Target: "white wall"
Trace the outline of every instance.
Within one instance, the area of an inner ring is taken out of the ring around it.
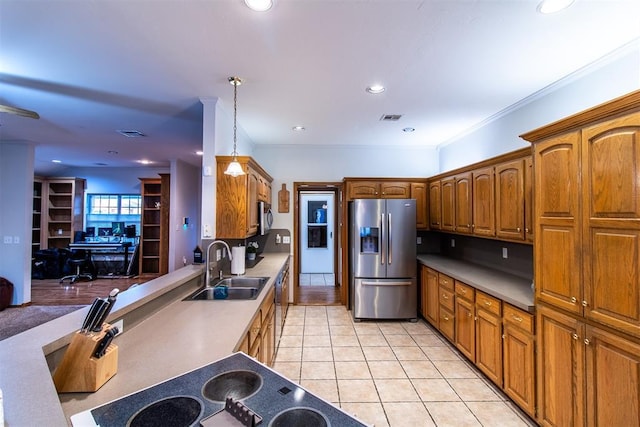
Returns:
[[[293,207],[295,196],[293,192],[293,182],[299,181],[314,182],[338,182],[347,177],[395,177],[404,178],[433,176],[438,173],[438,151],[432,147],[351,146],[308,146],[282,145],[265,147],[258,144],[253,149],[253,156],[258,162],[274,179],[272,186],[274,205],[277,205],[277,195],[284,182],[290,193],[290,213],[279,213],[274,208],[274,221],[273,228],[284,228],[293,231]]]
[[[201,197],[200,172],[200,167],[196,167],[178,160],[172,163],[171,174],[170,227],[169,271],[173,271],[183,266],[183,259],[190,265],[193,261],[193,251],[199,243]],[[185,217],[189,218],[189,225],[185,228],[182,221]]]
[[[53,176],[66,177],[74,177],[86,179],[85,194],[140,194],[140,183],[139,178],[159,178],[159,173],[170,173],[170,168],[164,167],[160,168],[156,167],[141,166],[135,167],[70,167],[58,172]]]
[[[4,143],[0,144],[0,198],[1,202],[0,207],[0,275],[15,285],[11,305],[22,304],[31,301],[31,235],[33,204],[33,179],[34,149],[32,145],[27,143]],[[11,239],[11,243],[5,243],[5,238]]]
[[[519,135],[636,90],[640,88],[640,41],[636,41],[592,65],[576,72],[565,79],[529,97],[518,104],[499,114],[479,128],[445,145],[440,147],[440,172],[444,172],[521,148],[529,146],[529,143],[521,139]]]

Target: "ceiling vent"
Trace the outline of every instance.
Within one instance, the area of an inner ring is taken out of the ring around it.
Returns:
[[[402,116],[403,115],[397,114],[385,114],[381,116],[380,121],[398,121]]]
[[[117,132],[127,137],[131,138],[144,137],[145,135],[139,131],[135,130],[117,130]]]

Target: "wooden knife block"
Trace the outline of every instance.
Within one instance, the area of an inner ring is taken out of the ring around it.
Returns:
[[[78,331],[73,338],[53,376],[54,383],[59,393],[80,392],[95,392],[117,373],[118,347],[113,343],[109,345],[104,355],[100,358],[93,357],[96,347],[111,326],[105,323],[101,333],[85,334]]]

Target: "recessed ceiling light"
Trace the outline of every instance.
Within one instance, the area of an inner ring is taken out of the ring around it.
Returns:
[[[306,130],[304,126],[295,126],[291,128],[293,129],[291,130],[296,131],[302,131]]]
[[[142,160],[138,160],[138,163],[146,165],[150,164],[154,163],[153,162],[149,160],[144,160],[144,159]]]
[[[127,137],[133,138],[140,137],[144,137],[145,135],[139,131],[135,130],[117,130],[117,132]]]
[[[199,150],[195,152],[196,155],[201,156],[205,153],[201,150]]]
[[[539,4],[537,9],[539,13],[546,14],[552,14],[560,11],[565,9],[569,7],[573,4],[575,0],[542,0]]]
[[[415,131],[415,128],[411,127],[406,127],[401,130],[404,132],[410,133]]]
[[[62,161],[57,159],[52,160],[53,163],[62,163]]]
[[[255,11],[261,12],[269,10],[273,5],[273,0],[244,0],[245,4],[251,9]]]
[[[367,87],[366,90],[367,92],[373,94],[379,94],[385,91],[386,89],[384,86],[377,84]]]

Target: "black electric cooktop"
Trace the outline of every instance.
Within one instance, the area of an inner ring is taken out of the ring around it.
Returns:
[[[120,426],[136,427],[153,426],[174,427],[201,426],[225,408],[225,400],[229,397],[242,404],[261,418],[259,426],[272,427],[280,426],[297,427],[332,426],[336,427],[367,426],[340,409],[321,399],[262,364],[242,353],[235,353],[213,363],[95,408],[71,416],[72,426],[99,426],[103,427]]]

